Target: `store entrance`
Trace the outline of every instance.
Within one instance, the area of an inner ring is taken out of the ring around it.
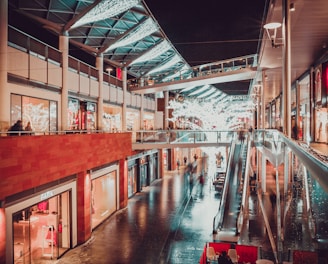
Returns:
[[[13,214],[13,235],[14,263],[20,263],[29,264],[41,259],[56,259],[71,247],[70,214],[70,192],[68,191],[45,200],[39,203],[24,209]]]

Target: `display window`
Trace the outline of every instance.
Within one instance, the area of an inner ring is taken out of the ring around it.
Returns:
[[[92,174],[91,189],[91,208],[92,230],[100,224],[114,212],[118,209],[118,167],[114,166],[107,169],[96,172]]]
[[[5,208],[6,222],[6,263],[22,263],[26,264],[35,263],[39,263],[41,260],[54,259],[58,258],[71,248],[77,245],[77,207],[72,205],[76,204],[76,182],[71,182],[52,189],[49,189],[43,192],[30,197],[20,197],[19,201],[13,202]]]
[[[316,138],[315,141],[317,142],[324,143],[328,143],[328,113],[327,108],[321,108],[316,110],[316,123],[315,134]]]
[[[97,118],[97,113],[96,104],[91,102],[80,101],[77,99],[73,98],[69,98],[68,101],[68,129],[71,130],[94,130],[98,127],[96,122]]]
[[[68,101],[68,129],[71,130],[75,130],[79,129],[79,108],[80,108],[79,104],[79,100],[73,98],[69,98]]]
[[[146,114],[144,114],[143,119],[143,129],[146,130],[153,130],[154,128],[154,114],[148,113]]]
[[[13,237],[14,263],[34,263],[46,257],[53,259],[57,258],[69,249],[71,245],[70,239],[71,235],[70,224],[70,194],[68,191],[45,200],[16,212],[12,215],[13,231]]]
[[[56,131],[58,127],[57,122],[58,117],[57,110],[57,102],[43,99],[25,96],[15,94],[11,94],[11,123],[14,124],[18,120],[22,120],[24,128],[30,121],[31,127],[35,134],[41,133],[47,131]]]
[[[137,191],[137,166],[136,164],[133,166],[129,167],[128,172],[128,197],[130,197],[134,195]]]
[[[112,132],[116,132],[119,130],[121,130],[121,119],[122,114],[121,112],[122,110],[118,107],[104,106],[103,109],[103,129],[106,131]]]
[[[126,124],[127,122],[127,130],[134,131],[139,130],[140,126],[140,116],[139,112],[129,110],[131,111],[127,111]]]

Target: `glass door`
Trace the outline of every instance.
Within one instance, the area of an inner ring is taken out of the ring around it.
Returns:
[[[13,213],[13,235],[14,233],[13,240],[14,258],[14,262],[15,264],[22,263],[27,264],[31,263],[30,248],[31,247],[30,242],[30,224],[29,209],[27,209],[15,213],[14,215]]]

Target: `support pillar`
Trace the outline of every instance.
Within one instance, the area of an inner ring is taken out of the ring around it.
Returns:
[[[165,129],[168,129],[169,125],[169,121],[168,120],[169,116],[168,115],[169,112],[168,107],[169,97],[169,93],[168,91],[164,91],[164,116],[165,120],[164,121],[164,125]]]
[[[7,74],[8,68],[7,70],[8,50],[7,52],[8,38],[8,0],[2,0],[0,3],[0,37],[1,35],[0,44],[0,131],[7,131],[10,125],[10,91],[8,85]],[[17,120],[12,120],[13,123]]]
[[[68,33],[66,32],[62,34],[64,35],[59,36],[59,48],[62,53],[62,79],[61,100],[61,120],[59,123],[59,130],[63,130],[63,131],[68,129],[68,67],[69,45],[69,40]]]
[[[284,43],[283,54],[283,87],[282,91],[283,107],[283,118],[284,116],[283,122],[284,126],[283,127],[283,131],[287,137],[291,138],[291,32],[290,13],[289,8],[290,4],[290,0],[283,0],[283,9],[282,7],[283,13],[282,15],[283,19],[283,39]]]
[[[98,55],[96,59],[96,67],[98,70],[98,97],[97,118],[98,120],[97,125],[97,129],[99,130],[103,130],[103,71],[104,73],[103,66],[103,54],[98,54]]]
[[[266,159],[264,154],[262,152],[261,155],[261,180],[262,184],[261,189],[262,187],[262,192],[265,193],[266,191]]]
[[[140,97],[141,102],[140,115],[140,130],[144,130],[145,129],[144,124],[144,95],[145,94],[141,93],[141,99]],[[145,79],[141,78],[139,83],[140,87],[143,87],[144,85],[144,80]]]
[[[127,122],[126,124],[127,116],[127,104],[126,100],[127,96],[127,68],[125,67],[123,67],[122,72],[123,90],[123,97],[122,114],[122,131],[126,131],[127,127]]]

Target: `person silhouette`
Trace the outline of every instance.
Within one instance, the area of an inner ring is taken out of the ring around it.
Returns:
[[[228,256],[226,251],[222,251],[222,252],[219,257],[218,260],[218,264],[233,264],[233,263],[229,256]]]

